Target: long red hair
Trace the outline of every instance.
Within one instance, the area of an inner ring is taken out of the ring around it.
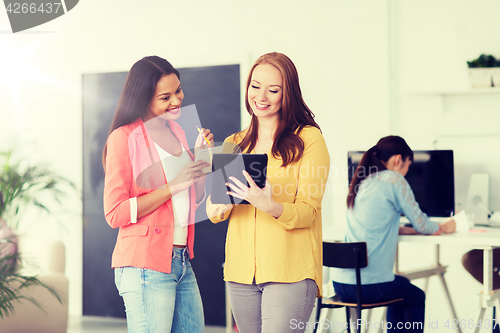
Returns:
[[[245,104],[247,111],[252,117],[247,133],[238,144],[242,152],[246,149],[250,153],[255,147],[258,136],[258,118],[254,115],[248,100],[248,90],[255,67],[262,64],[270,64],[279,70],[282,76],[283,82],[282,108],[279,112],[279,122],[276,130],[272,148],[272,153],[273,157],[282,157],[282,166],[285,166],[301,158],[304,148],[304,144],[302,140],[298,135],[305,126],[313,126],[320,129],[319,125],[314,120],[314,115],[303,100],[299,82],[298,73],[294,64],[287,56],[281,53],[273,52],[265,54],[258,58],[251,69],[247,79],[245,97]]]

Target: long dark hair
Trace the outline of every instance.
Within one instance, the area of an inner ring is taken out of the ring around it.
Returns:
[[[270,64],[279,70],[282,76],[283,82],[282,108],[279,112],[279,123],[276,131],[272,148],[272,153],[273,157],[282,157],[282,166],[285,166],[301,158],[304,148],[304,144],[302,140],[298,135],[303,128],[308,125],[313,126],[319,129],[319,125],[314,120],[314,115],[303,100],[299,83],[298,73],[294,64],[287,56],[281,53],[273,52],[265,54],[258,58],[251,69],[247,79],[245,97],[245,104],[247,111],[252,117],[248,132],[238,145],[242,151],[247,148],[250,153],[255,147],[257,141],[258,131],[258,119],[253,113],[250,105],[248,101],[248,89],[250,85],[253,71],[255,67],[261,64]]]
[[[165,75],[175,74],[180,80],[180,73],[166,60],[157,56],[147,56],[136,62],[131,68],[126,78],[125,84],[116,108],[112,124],[108,136],[116,129],[122,126],[130,124],[138,118],[143,116],[147,113],[147,108],[153,97],[158,81]],[[107,150],[107,145],[104,146],[102,157],[102,161],[104,169]]]
[[[384,165],[393,155],[401,155],[404,162],[409,157],[411,162],[413,159],[413,152],[404,139],[398,136],[388,136],[379,140],[377,144],[364,153],[352,179],[349,189],[349,192],[347,198],[347,204],[348,208],[353,208],[354,206],[355,199],[359,186],[363,180],[367,178],[370,174],[386,170],[386,166]]]

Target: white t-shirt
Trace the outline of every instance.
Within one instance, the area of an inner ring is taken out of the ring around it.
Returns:
[[[190,189],[188,188],[174,195],[171,199],[173,208],[175,225],[174,227],[173,244],[176,245],[186,245],[187,243],[188,228],[187,228],[190,209]],[[178,174],[181,168],[185,165],[192,162],[191,158],[187,152],[183,149],[181,156],[177,157],[168,153],[155,143],[155,146],[157,150],[163,166],[167,181],[168,182],[172,181]]]

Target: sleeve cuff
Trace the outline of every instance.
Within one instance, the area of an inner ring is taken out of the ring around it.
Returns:
[[[131,223],[137,223],[137,198],[135,197],[129,199],[130,207],[130,219]]]
[[[283,211],[281,215],[276,219],[279,220],[281,222],[287,222],[289,221],[291,217],[291,213],[292,213],[290,208],[289,203],[285,203],[282,203],[283,207]]]

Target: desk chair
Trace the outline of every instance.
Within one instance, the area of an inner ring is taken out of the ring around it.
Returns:
[[[356,308],[356,319],[361,319],[361,310],[387,306],[391,304],[403,301],[403,298],[393,299],[388,301],[377,303],[362,303],[361,282],[361,278],[360,269],[368,266],[368,255],[366,242],[346,243],[333,243],[323,242],[323,265],[329,267],[355,269],[356,273],[356,303],[351,300],[343,300],[340,296],[336,295],[331,298],[318,299],[316,322],[313,333],[316,333],[318,326],[320,326],[319,320],[322,308],[330,309],[346,307],[346,319],[348,332],[351,332],[350,325],[350,308]],[[356,331],[359,333],[361,329],[359,326]]]

